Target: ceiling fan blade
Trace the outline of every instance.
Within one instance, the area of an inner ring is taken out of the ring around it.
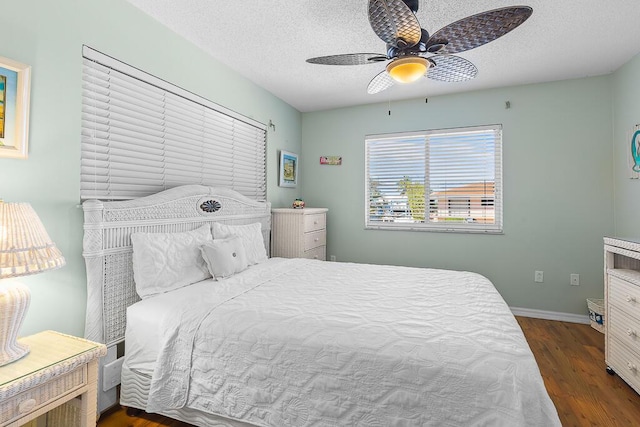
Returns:
[[[435,55],[428,58],[433,65],[428,69],[427,77],[434,80],[445,82],[459,82],[473,79],[477,74],[477,68],[469,61],[461,57],[450,55]]]
[[[533,10],[528,5],[495,9],[467,17],[446,26],[439,30],[430,37],[427,43],[427,51],[440,54],[451,54],[466,51],[488,43],[506,34],[520,25],[530,17]]]
[[[380,73],[373,78],[370,82],[367,88],[367,94],[375,94],[385,90],[394,85],[395,81],[390,77],[386,70]]]
[[[352,54],[344,54],[325,56],[306,59],[306,62],[314,64],[331,65],[361,65],[386,61],[387,59],[386,55],[374,53],[356,53]]]
[[[420,41],[421,35],[421,27],[415,15],[409,7],[401,0],[369,0],[369,19],[371,26],[374,31],[385,43],[402,48],[414,46]]]

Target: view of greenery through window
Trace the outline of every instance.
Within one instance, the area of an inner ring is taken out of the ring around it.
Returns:
[[[501,126],[485,126],[481,127],[388,135],[371,136],[366,138],[367,184],[368,203],[367,228],[424,229],[469,230],[496,232],[501,231]]]

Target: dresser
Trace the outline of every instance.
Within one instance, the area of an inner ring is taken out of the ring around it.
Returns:
[[[97,413],[97,395],[98,359],[107,353],[106,347],[102,344],[51,331],[46,331],[17,340],[29,346],[30,352],[25,357],[0,367],[0,427],[21,426],[31,421],[30,427],[43,425],[65,427],[79,426],[86,427],[96,425]]]
[[[608,238],[604,238],[605,270],[605,357],[609,373],[616,373],[640,394],[640,243],[640,239]]]
[[[296,258],[305,258],[326,260],[326,215],[328,208],[305,208],[301,209],[285,208],[274,208],[272,212],[271,256],[275,257]]]

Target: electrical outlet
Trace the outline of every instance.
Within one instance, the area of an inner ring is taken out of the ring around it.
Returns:
[[[336,260],[336,256],[334,255],[330,255],[330,260],[331,262],[335,262]]]
[[[103,366],[103,374],[102,378],[103,382],[103,391],[107,391],[112,388],[120,384],[121,378],[122,365],[124,361],[124,357],[122,357],[110,363]]]
[[[573,286],[578,286],[580,285],[579,280],[579,274],[571,274],[570,277],[570,284]]]
[[[544,281],[543,272],[544,271],[535,271],[534,280],[536,282],[541,283]]]

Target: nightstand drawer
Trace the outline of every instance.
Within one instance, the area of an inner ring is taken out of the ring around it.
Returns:
[[[39,387],[31,389],[16,395],[0,403],[0,427],[8,424],[34,412],[43,407],[87,385],[87,366],[84,365],[66,374],[56,377]]]
[[[324,213],[320,214],[304,215],[304,232],[308,232],[317,230],[321,230],[326,228],[326,217]]]
[[[625,345],[615,338],[609,338],[609,355],[607,362],[614,370],[617,374],[636,390],[640,390],[640,372],[638,371],[640,368],[640,356],[636,353],[632,351]]]
[[[610,305],[608,313],[609,331],[612,335],[635,351],[640,353],[640,320],[626,314],[616,306]]]
[[[326,259],[326,246],[321,246],[304,252],[303,257],[303,258],[312,259],[316,259],[325,261]]]
[[[305,233],[304,240],[305,238],[304,247],[305,251],[321,246],[326,246],[326,234],[325,230],[318,231],[309,233]]]
[[[628,314],[632,315],[640,319],[640,287],[614,276],[609,275],[609,297],[608,304],[617,306]]]

